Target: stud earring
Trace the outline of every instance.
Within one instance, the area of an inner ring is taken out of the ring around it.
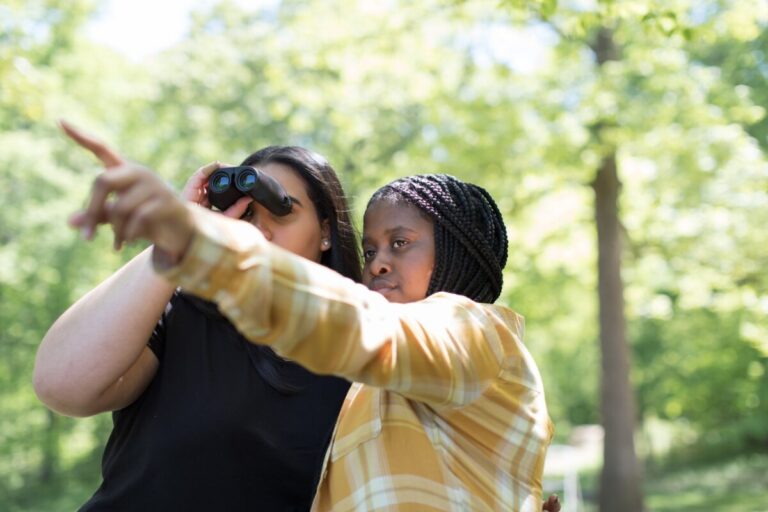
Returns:
[[[324,248],[328,248],[330,245],[330,241],[327,239],[323,239],[321,243],[322,247]]]

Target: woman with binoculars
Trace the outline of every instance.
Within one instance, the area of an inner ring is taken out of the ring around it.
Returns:
[[[309,510],[327,447],[349,383],[341,378],[318,376],[274,354],[270,348],[248,343],[211,303],[184,293],[153,272],[148,248],[71,306],[52,326],[39,347],[34,373],[35,388],[42,401],[55,411],[72,416],[87,416],[113,410],[113,429],[105,449],[102,466],[103,483],[81,510],[182,511]],[[359,282],[361,263],[346,199],[334,170],[321,156],[300,147],[269,147],[252,154],[241,164],[256,167],[290,197],[290,210],[277,215],[249,196],[240,195],[224,212],[224,216],[247,219],[275,244]],[[94,152],[111,172],[119,173],[124,160],[101,143],[63,123],[62,128],[79,143]],[[222,166],[215,162],[193,173],[182,193],[187,200],[208,208],[207,179]],[[150,194],[147,189],[133,189],[131,195]],[[114,226],[116,232],[129,226]]]

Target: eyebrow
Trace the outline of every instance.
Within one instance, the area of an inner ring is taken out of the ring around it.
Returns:
[[[384,232],[385,235],[390,235],[393,233],[400,231],[404,231],[412,233],[417,233],[417,231],[408,227],[400,225],[386,230]],[[370,241],[370,237],[365,237],[365,236],[361,239],[361,243],[365,243]]]

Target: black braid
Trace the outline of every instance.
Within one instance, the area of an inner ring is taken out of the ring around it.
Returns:
[[[378,190],[370,200],[368,206],[381,199],[403,200],[419,209],[435,223],[435,265],[426,295],[441,291],[464,295],[479,302],[492,303],[500,296],[503,283],[502,271],[507,259],[507,240],[506,229],[498,207],[488,192],[482,188],[445,174],[431,174],[407,177],[397,180]]]

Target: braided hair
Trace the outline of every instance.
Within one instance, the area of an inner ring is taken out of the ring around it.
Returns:
[[[396,204],[402,202],[414,206],[434,224],[435,251],[435,264],[426,296],[442,291],[463,295],[479,302],[492,303],[499,297],[503,283],[502,271],[507,261],[507,238],[505,225],[496,203],[486,190],[478,186],[445,174],[429,174],[406,177],[396,180],[381,188],[373,194],[368,204],[368,208],[377,201],[386,200]]]

